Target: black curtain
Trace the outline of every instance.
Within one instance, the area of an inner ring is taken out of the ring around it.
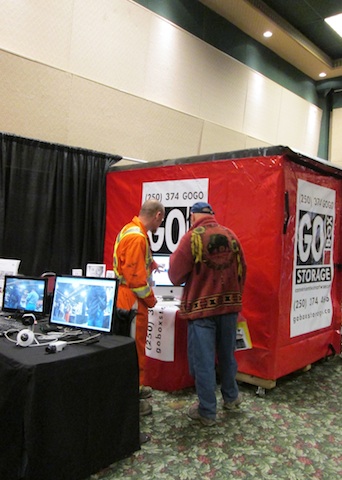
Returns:
[[[119,161],[122,157],[19,137],[0,132],[1,143],[0,164],[0,257],[20,259],[19,273],[36,276],[48,271],[60,274],[70,274],[72,268],[80,268],[84,270],[87,263],[103,263],[106,195],[106,174],[110,166]]]

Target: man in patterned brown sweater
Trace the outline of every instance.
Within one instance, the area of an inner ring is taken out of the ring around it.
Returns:
[[[237,364],[235,357],[237,316],[242,307],[242,296],[246,275],[246,265],[243,250],[237,237],[231,230],[218,224],[211,206],[204,202],[197,202],[191,207],[190,216],[191,228],[181,239],[177,249],[170,257],[169,277],[176,286],[185,283],[180,309],[180,316],[188,320],[188,359],[191,374],[194,378],[199,402],[189,407],[188,416],[194,420],[199,420],[204,426],[213,426],[216,422],[216,379],[215,362],[217,357],[221,381],[221,390],[224,408],[229,409],[236,408],[242,401],[236,380]]]

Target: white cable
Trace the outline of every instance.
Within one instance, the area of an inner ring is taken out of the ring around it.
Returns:
[[[90,340],[92,340],[102,335],[103,334],[100,333],[93,335],[83,339],[72,341],[66,342],[67,345],[73,344],[84,343]],[[52,339],[48,342],[41,343],[37,343],[28,345],[28,347],[37,347],[50,345],[62,339],[62,337],[57,338],[59,339]],[[7,330],[4,334],[5,338],[9,341],[17,344],[17,340],[15,340],[9,337],[9,334],[16,332],[20,332],[22,330],[12,328],[12,329]],[[66,336],[69,333],[65,333]],[[41,335],[39,334],[34,334],[37,335]]]

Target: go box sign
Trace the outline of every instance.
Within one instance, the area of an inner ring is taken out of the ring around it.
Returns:
[[[161,202],[165,208],[165,216],[162,224],[154,235],[150,234],[151,246],[153,252],[158,253],[171,253],[175,251],[181,238],[185,234],[189,227],[189,221],[190,209],[193,204],[199,201],[208,202],[208,178],[202,179],[192,179],[143,183],[142,203],[149,199],[153,198]]]
[[[328,261],[330,260],[332,243],[333,225],[334,217],[330,215],[326,215],[315,213],[310,213],[306,211],[299,211],[300,218],[298,228],[298,244],[296,284],[307,283],[321,281],[331,281],[331,275],[332,267]],[[305,265],[309,266],[310,268],[305,268]],[[316,268],[311,268],[313,265]]]
[[[336,207],[336,192],[329,188],[299,179],[297,189],[297,203],[295,245],[292,290],[291,325],[291,337],[293,337],[314,331],[330,326],[332,319],[332,306],[331,289],[334,272],[333,255],[335,213]]]

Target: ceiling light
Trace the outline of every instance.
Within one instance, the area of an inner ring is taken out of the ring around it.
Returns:
[[[330,26],[332,28],[338,33],[338,35],[342,37],[342,13],[326,18],[325,19],[325,20]]]
[[[272,37],[273,33],[270,31],[265,31],[263,34],[263,35],[265,38],[269,38]]]
[[[326,77],[327,74],[325,72],[321,72],[319,75],[319,77],[323,78]]]

